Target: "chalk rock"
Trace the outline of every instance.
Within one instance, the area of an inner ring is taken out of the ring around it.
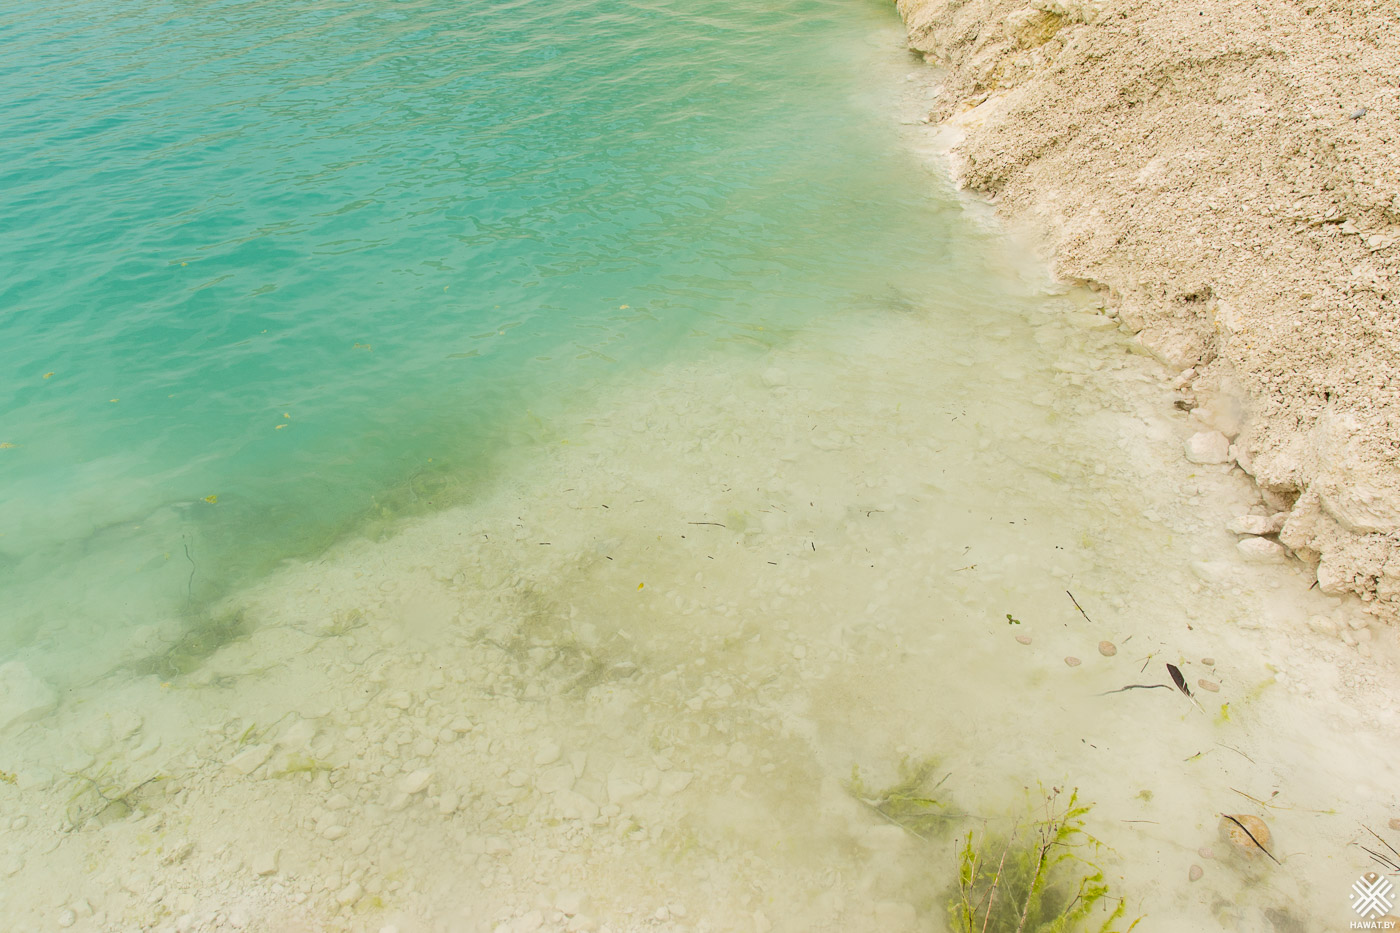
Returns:
[[[554,797],[556,806],[562,816],[566,819],[577,819],[586,822],[591,822],[599,817],[599,811],[597,804],[582,794],[569,790],[556,793]]]
[[[542,927],[544,922],[543,912],[534,910],[516,919],[511,927],[512,933],[532,933]]]
[[[1185,456],[1192,462],[1202,464],[1226,463],[1229,459],[1230,442],[1224,435],[1217,431],[1209,431],[1195,433],[1185,443]]]
[[[1348,591],[1350,586],[1353,582],[1353,576],[1346,573],[1334,563],[1324,558],[1318,564],[1316,573],[1319,589],[1324,593],[1330,595],[1339,595]]]
[[[265,762],[272,754],[273,746],[269,744],[258,744],[245,749],[236,755],[227,762],[227,767],[244,775],[250,774]]]
[[[251,868],[257,876],[267,876],[276,873],[280,856],[280,850],[275,849],[260,853],[252,859]]]
[[[566,764],[547,769],[537,777],[535,782],[538,790],[543,793],[554,793],[572,788],[575,780],[574,768]]]
[[[1282,545],[1269,539],[1258,537],[1248,537],[1238,542],[1237,549],[1244,559],[1251,562],[1264,563],[1279,562],[1283,561],[1286,553]]]
[[[1400,529],[1400,503],[1396,503],[1396,495],[1361,482],[1353,482],[1342,488],[1324,490],[1321,495],[1322,506],[1345,528],[1357,534],[1389,534]]]
[[[565,891],[558,894],[554,901],[554,907],[567,916],[575,916],[583,911],[585,900],[584,895],[576,891]]]
[[[613,776],[608,778],[607,787],[609,801],[614,804],[622,804],[638,798],[644,794],[644,788],[639,783],[620,777]]]
[[[686,771],[669,771],[662,775],[659,782],[659,793],[663,796],[672,796],[679,793],[690,785],[694,773]]]
[[[309,749],[317,733],[317,727],[314,721],[303,719],[296,719],[282,734],[277,740],[277,745],[288,748],[299,749]]]
[[[1033,642],[1031,636],[1022,634],[1015,636],[1015,640],[1022,645],[1029,645]]]
[[[1087,330],[1106,330],[1118,328],[1118,322],[1106,314],[1089,312],[1067,312],[1060,316],[1067,323],[1075,327]],[[1013,16],[1018,15],[1014,13],[1007,17]],[[1023,13],[1028,11],[1019,11]]]
[[[1326,616],[1314,616],[1309,619],[1308,625],[1317,632],[1325,636],[1337,637],[1339,634],[1339,628],[1336,621]]]
[[[779,367],[771,367],[762,373],[762,380],[765,386],[772,388],[784,386],[788,384],[789,380],[787,373]]]
[[[33,720],[57,706],[57,694],[45,683],[34,675],[22,662],[12,661],[0,666],[0,731],[14,723]]]
[[[553,764],[560,759],[561,749],[559,743],[552,741],[547,741],[539,750],[534,758],[534,764],[538,766],[547,766]]]
[[[412,795],[425,790],[434,776],[434,772],[428,769],[420,769],[410,773],[399,780],[398,787],[401,793]]]
[[[363,895],[363,889],[358,882],[351,882],[339,891],[336,896],[336,902],[343,906],[351,906],[360,900]]]
[[[1241,535],[1252,535],[1256,536],[1276,533],[1279,529],[1274,527],[1273,519],[1263,516],[1253,515],[1242,515],[1229,522],[1227,527],[1230,532]]]

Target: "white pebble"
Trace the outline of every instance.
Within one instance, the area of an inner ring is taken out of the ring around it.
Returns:
[[[1247,537],[1238,542],[1237,549],[1245,560],[1258,563],[1269,563],[1280,562],[1284,560],[1286,552],[1282,545],[1269,539],[1258,537]]]
[[[256,855],[252,861],[252,870],[259,876],[267,876],[276,873],[281,850],[272,850]]]
[[[416,794],[426,789],[433,777],[434,772],[428,769],[420,769],[412,772],[400,779],[398,783],[398,788],[401,793],[411,795]]]

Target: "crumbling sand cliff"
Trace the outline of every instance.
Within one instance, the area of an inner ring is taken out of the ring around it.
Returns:
[[[914,48],[946,70],[945,86],[929,120],[957,124],[966,134],[953,156],[961,183],[993,197],[1005,214],[1032,222],[1054,244],[1057,273],[1107,290],[1107,309],[1151,353],[1181,373],[1182,406],[1233,443],[1216,447],[1256,478],[1276,516],[1268,529],[1300,558],[1316,564],[1319,584],[1327,593],[1356,593],[1379,617],[1400,619],[1400,181],[1400,20],[1393,0],[897,0]]]

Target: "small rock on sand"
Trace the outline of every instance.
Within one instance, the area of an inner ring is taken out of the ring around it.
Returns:
[[[1243,535],[1263,535],[1273,533],[1277,531],[1272,520],[1268,517],[1255,515],[1245,515],[1237,518],[1228,523],[1227,528],[1233,533]]]
[[[1216,663],[1214,658],[1207,657],[1209,658],[1201,658],[1201,664],[1208,667],[1213,667]]]
[[[1202,689],[1214,693],[1220,691],[1220,685],[1211,681],[1204,679],[1198,679],[1198,686]]]
[[[1064,661],[1068,667],[1078,667],[1082,662],[1077,657],[1069,656],[1064,659]]]
[[[1194,433],[1185,443],[1185,455],[1189,461],[1200,464],[1212,464],[1228,462],[1230,444],[1228,439],[1218,431]]]
[[[1208,846],[1203,846],[1198,849],[1198,854],[1204,859],[1213,859],[1214,857],[1213,849]]]
[[[1115,645],[1110,641],[1100,641],[1098,647],[1099,653],[1106,657],[1111,657],[1116,655],[1117,649]]]
[[[1267,849],[1272,842],[1270,830],[1263,820],[1255,816],[1247,814],[1222,815],[1220,822],[1220,832],[1222,837],[1230,843],[1232,850],[1245,857],[1251,859],[1264,856],[1261,848]]]
[[[1200,880],[1203,876],[1203,867],[1194,864],[1190,866],[1188,877],[1190,882],[1194,882]]]
[[[1238,542],[1237,549],[1244,559],[1251,562],[1262,563],[1280,562],[1284,560],[1286,552],[1282,545],[1266,538],[1256,537],[1247,537]]]
[[[280,850],[272,850],[261,853],[253,857],[251,867],[255,874],[262,876],[272,875],[276,873],[280,856]]]
[[[1031,636],[1022,634],[1015,636],[1017,642],[1023,645],[1029,645],[1032,641]]]
[[[1389,827],[1391,830],[1400,831],[1400,818],[1392,818],[1389,822]]]

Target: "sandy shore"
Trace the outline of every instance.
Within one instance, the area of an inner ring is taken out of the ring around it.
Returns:
[[[1393,622],[1400,609],[1400,343],[1395,299],[1400,273],[1400,149],[1396,147],[1400,34],[1390,2],[1327,0],[1306,5],[1279,0],[983,0],[898,0],[914,48],[947,70],[929,121],[962,136],[953,153],[961,184],[993,197],[1006,216],[1027,222],[1053,244],[1057,273],[1102,289],[1107,309],[1142,348],[1179,372],[1179,403],[1201,422],[1191,453],[1203,461],[1236,462],[1256,479],[1276,515],[1256,528],[1314,567],[1323,592],[1358,596],[1372,613]]]

